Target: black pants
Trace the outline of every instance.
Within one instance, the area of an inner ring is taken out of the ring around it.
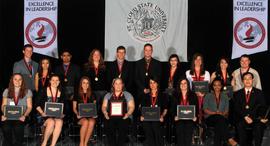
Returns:
[[[224,116],[218,115],[213,115],[206,118],[206,124],[209,126],[214,127],[215,136],[214,137],[214,145],[216,146],[220,146],[222,145],[222,141],[228,142],[227,141],[229,136],[228,135],[229,131],[228,126],[228,121]]]
[[[4,137],[4,146],[19,146],[23,145],[24,135],[24,129],[25,123],[20,121],[4,121],[2,124],[3,133]]]
[[[248,131],[252,132],[252,136],[255,142],[255,146],[261,146],[262,140],[262,139],[264,132],[265,125],[259,121],[252,121],[255,123],[250,124],[248,124],[244,121],[242,121],[237,124],[237,128],[239,136],[239,142],[240,146],[251,146],[252,144],[252,139],[248,139]]]
[[[189,120],[183,120],[176,122],[175,127],[176,125],[176,138],[177,146],[191,146],[192,140],[192,136],[194,128],[194,126],[195,126],[193,121]]]
[[[143,127],[146,140],[145,141],[145,145],[150,146],[163,146],[163,144],[161,132],[161,123],[159,122],[143,122]]]
[[[108,120],[105,119],[104,122],[104,126],[106,133],[106,135],[108,139],[108,145],[111,146],[124,146],[127,134],[128,134],[128,128],[130,121],[130,119],[123,120],[122,118],[112,118]]]

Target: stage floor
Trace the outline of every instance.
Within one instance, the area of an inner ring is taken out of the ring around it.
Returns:
[[[71,136],[61,136],[57,144],[57,146],[79,146],[79,137],[77,136],[69,137]],[[24,142],[22,146],[40,146],[41,137],[40,136],[36,136],[34,137],[26,137]],[[130,136],[127,140],[126,146],[143,146],[143,140],[137,140],[134,138],[130,138]],[[270,127],[268,127],[265,132],[264,139],[263,137],[263,142],[262,146],[269,146],[270,144]],[[91,140],[88,145],[89,146],[108,146],[106,145],[105,144],[105,139],[100,139],[96,140]],[[207,138],[209,139],[206,139],[205,143],[201,145],[199,144],[195,144],[192,146],[212,146],[213,141],[212,138]],[[175,146],[175,144],[173,143],[168,143],[166,140],[165,142],[165,146]],[[3,145],[2,144],[2,135],[0,135],[0,146],[5,146]]]

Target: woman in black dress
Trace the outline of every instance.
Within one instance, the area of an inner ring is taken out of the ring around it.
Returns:
[[[36,92],[38,92],[44,88],[48,87],[49,79],[52,73],[52,69],[50,61],[48,58],[43,58],[41,61],[40,59],[38,71],[35,75],[35,88]]]
[[[78,112],[78,104],[83,103],[96,103],[96,101],[94,97],[92,92],[89,78],[85,76],[83,76],[80,81],[80,83],[78,91],[75,95],[73,103],[73,110],[75,114],[79,121],[78,122],[79,125],[81,125],[80,132],[80,146],[87,146],[89,140],[93,132],[95,124],[95,119],[93,118],[80,117],[79,113]]]
[[[55,146],[58,139],[60,135],[62,128],[63,123],[63,119],[61,119],[65,116],[63,115],[59,118],[49,117],[44,113],[45,102],[50,102],[63,103],[64,95],[60,89],[60,80],[58,75],[51,75],[48,87],[43,89],[39,94],[36,104],[36,109],[41,116],[45,119],[45,121],[43,125],[45,127],[43,139],[41,146],[46,146],[49,138],[52,134],[52,137],[51,146]]]

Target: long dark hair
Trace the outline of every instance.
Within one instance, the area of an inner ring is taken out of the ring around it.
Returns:
[[[46,75],[50,76],[52,72],[51,62],[50,62],[49,58],[44,58],[39,61],[38,74],[39,78],[42,78],[43,76],[42,77],[43,73],[42,62],[45,60],[47,60],[49,64],[48,70],[48,74]]]
[[[19,73],[14,73],[11,77],[9,82],[8,91],[8,98],[14,98],[15,88],[13,81],[14,77],[18,75],[21,77],[22,81],[22,82],[19,92],[18,96],[19,98],[23,98],[27,93],[28,89],[27,90],[26,86],[23,76]]]
[[[170,55],[170,56],[168,60],[169,68],[170,66],[171,68],[170,61],[172,58],[176,58],[178,62],[177,65],[177,67],[179,67],[181,62],[180,61],[180,60],[177,54],[174,54]]]
[[[219,60],[216,67],[216,77],[218,75],[222,75],[220,64],[222,60],[225,60],[227,62],[228,66],[226,70],[226,71],[230,78],[231,76],[231,72],[229,64],[229,59],[226,57],[222,56]]]
[[[201,57],[202,63],[200,67],[200,75],[204,75],[205,74],[204,63],[203,55],[199,53],[195,53],[193,56],[192,63],[191,64],[190,75],[194,75],[195,73],[195,60],[199,57]]]
[[[94,68],[95,66],[94,65],[93,56],[95,52],[99,52],[100,56],[100,58],[98,68],[101,69],[105,69],[105,65],[104,60],[100,51],[101,50],[99,50],[95,48],[95,49],[92,50],[88,58],[88,61],[85,65],[85,69],[87,72],[90,68]]]
[[[89,86],[87,90],[87,94],[86,92],[87,97],[89,97],[90,98],[92,94],[91,83],[90,85],[90,80],[87,76],[83,76],[80,80],[79,88],[78,89],[78,93],[80,97],[83,97],[84,93],[83,92],[82,84],[83,80],[87,80],[89,84]]]
[[[190,86],[189,80],[185,77],[181,77],[183,78],[180,78],[177,84],[176,93],[176,97],[182,97],[182,92],[180,88],[181,83],[184,79],[187,83],[187,97],[189,95],[191,91]]]

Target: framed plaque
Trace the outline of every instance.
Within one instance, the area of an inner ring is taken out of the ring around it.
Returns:
[[[207,93],[209,92],[209,85],[208,81],[192,81],[192,88],[194,92],[198,92]]]
[[[123,116],[123,102],[111,102],[110,109],[110,116]]]
[[[79,105],[78,103],[78,108],[79,116],[84,117],[95,117],[97,116],[97,112],[96,105],[95,103],[80,103]]]
[[[193,105],[178,105],[177,108],[177,117],[182,120],[192,120],[195,116],[195,106]]]
[[[226,86],[226,89],[224,86],[223,91],[226,95],[227,93],[227,96],[231,99],[233,96],[233,87],[231,86]]]
[[[63,103],[47,102],[45,102],[45,107],[44,111],[46,115],[46,116],[51,117],[60,118],[62,116],[63,112],[63,105],[64,107]]]
[[[7,119],[8,120],[19,120],[19,119],[23,114],[23,106],[7,105],[5,105],[4,108],[4,115]]]
[[[160,121],[160,107],[142,107],[142,116],[144,117],[144,121]]]

